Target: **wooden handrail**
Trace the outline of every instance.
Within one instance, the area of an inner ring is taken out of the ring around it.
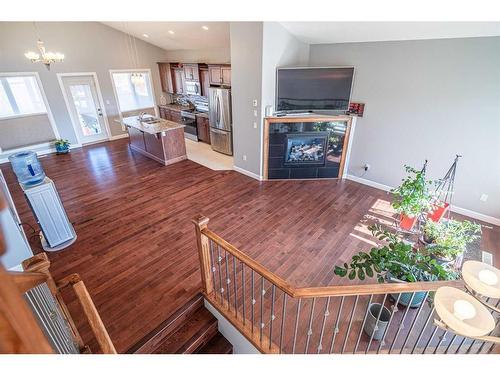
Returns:
[[[86,317],[100,347],[101,351],[105,354],[117,354],[116,350],[102,321],[99,314],[85,285],[78,274],[71,274],[58,282],[57,286],[59,290],[67,286],[71,285],[82,307]]]
[[[464,284],[461,280],[447,281],[430,281],[426,282],[361,284],[357,285],[338,285],[322,287],[296,287],[291,285],[285,280],[257,262],[212,231],[207,228],[208,218],[202,216],[198,216],[193,219],[194,225],[203,221],[203,226],[199,230],[200,235],[203,235],[221,247],[240,261],[279,288],[290,296],[296,298],[304,298],[364,295],[394,293],[429,291],[434,291],[443,286],[449,286],[460,287]]]
[[[38,272],[22,272],[8,271],[8,273],[11,278],[16,285],[20,293],[24,293],[37,286],[47,282],[47,277],[44,273]]]

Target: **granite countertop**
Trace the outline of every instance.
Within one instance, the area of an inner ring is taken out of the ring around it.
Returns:
[[[201,117],[208,118],[208,112],[201,112],[194,110],[190,107],[177,104],[168,104],[164,105],[159,105],[159,107],[162,107],[170,110],[179,111],[188,111],[193,113],[197,116]]]
[[[169,131],[177,129],[181,129],[186,126],[175,122],[157,118],[158,122],[149,124],[145,122],[139,122],[139,116],[132,116],[123,118],[123,124],[126,126],[132,127],[142,131],[146,133],[154,135],[158,134],[165,135]]]

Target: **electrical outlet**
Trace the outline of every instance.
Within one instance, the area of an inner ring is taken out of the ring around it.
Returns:
[[[242,158],[245,162],[247,160],[247,156],[245,155],[243,155]]]
[[[253,107],[257,107],[258,103],[258,102],[255,98],[253,101]]]
[[[366,163],[365,164],[363,168],[364,168],[364,171],[367,171],[371,168],[370,164]]]
[[[257,117],[258,115],[258,111],[256,110],[253,111],[254,117]]]
[[[488,195],[483,193],[480,197],[480,201],[485,202],[487,201],[488,197]]]
[[[256,129],[257,129],[257,123],[255,122],[253,122],[253,128]]]

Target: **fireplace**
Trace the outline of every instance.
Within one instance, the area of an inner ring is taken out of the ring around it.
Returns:
[[[324,132],[313,132],[309,133],[297,133],[287,134],[284,141],[285,145],[284,166],[299,166],[316,165],[323,166],[325,163],[326,149],[328,137],[328,133]]]

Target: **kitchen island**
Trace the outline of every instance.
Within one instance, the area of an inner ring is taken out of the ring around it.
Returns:
[[[140,153],[164,165],[169,165],[187,159],[184,135],[184,125],[171,121],[150,117],[141,119],[139,115],[123,118],[123,124],[127,129],[129,136],[129,144],[131,149]]]

